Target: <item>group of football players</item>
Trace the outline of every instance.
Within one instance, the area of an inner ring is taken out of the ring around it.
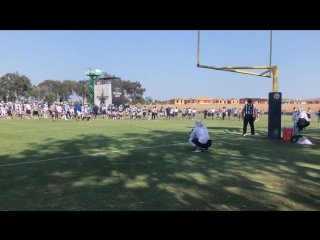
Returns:
[[[172,118],[177,117],[179,112],[182,112],[182,118],[188,117],[193,119],[196,113],[195,109],[191,110],[191,108],[183,109],[181,110],[177,108],[169,107],[164,108],[163,106],[159,108],[155,106],[129,105],[126,106],[122,105],[117,106],[113,104],[107,106],[103,104],[100,106],[94,105],[96,106],[91,107],[86,104],[80,104],[80,110],[75,106],[67,102],[56,102],[49,104],[46,102],[27,102],[23,103],[18,101],[16,102],[8,102],[0,101],[0,119],[21,119],[23,118],[30,119],[49,118],[50,120],[59,119],[67,120],[74,119],[78,120],[79,114],[81,119],[84,120],[96,119],[99,117],[109,119],[129,119],[134,120],[149,119],[147,120],[157,119]]]

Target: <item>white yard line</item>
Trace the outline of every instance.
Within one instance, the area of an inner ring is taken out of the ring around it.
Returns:
[[[42,160],[25,162],[16,163],[0,165],[0,169],[2,167],[6,167],[13,166],[30,164],[43,162],[54,161],[59,160],[76,158],[81,157],[91,156],[95,156],[104,155],[108,153],[114,153],[126,151],[142,150],[147,149],[151,149],[164,147],[168,147],[172,146],[179,145],[189,144],[189,142],[184,142],[182,143],[176,143],[164,145],[155,146],[145,147],[132,148],[128,149],[114,150],[106,151],[95,153],[90,154],[76,155],[63,157],[46,159]],[[213,139],[213,143],[217,141],[222,140],[228,139],[230,138],[230,134],[229,136],[223,136],[216,138],[218,139]],[[234,136],[230,139],[236,139],[233,137],[235,137],[244,138],[240,135],[235,135],[231,134]],[[247,138],[249,137],[245,137],[244,139]]]
[[[53,130],[68,130],[79,129],[83,129],[90,128],[89,126],[85,126],[83,127],[77,127],[61,128],[57,128],[57,129],[49,127],[47,128],[38,128],[30,130],[13,131],[0,131],[0,133],[8,134],[13,133],[20,133],[29,132],[33,132],[48,130],[52,131]],[[42,125],[41,127],[43,127]]]
[[[56,126],[58,129],[56,130],[64,130],[81,129],[85,129],[95,127],[106,127],[106,128],[110,126],[115,127],[116,125],[99,124],[95,124],[92,122],[90,122],[90,125],[86,125],[74,127],[65,128],[59,128],[64,125],[58,125],[47,123],[51,125],[38,125],[40,126],[35,128],[37,129],[26,130],[8,131],[6,128],[6,131],[1,131],[0,129],[0,133],[8,134],[11,133],[16,133],[31,132],[35,132],[43,130],[54,130]],[[36,127],[33,125],[25,125],[23,126],[27,128],[30,127]],[[75,122],[75,124],[79,124],[77,123]],[[94,121],[96,121],[95,119]],[[120,125],[119,127],[121,127]]]
[[[59,160],[76,158],[80,157],[93,156],[104,155],[108,153],[114,153],[126,151],[141,150],[145,149],[149,149],[165,147],[173,146],[177,145],[190,144],[187,142],[183,142],[185,143],[179,143],[164,145],[157,146],[143,147],[127,149],[115,150],[106,151],[95,153],[90,154],[78,155],[63,157],[47,159],[37,161],[33,161],[17,163],[8,164],[0,165],[0,167],[6,167],[10,166],[23,165],[37,163],[50,161],[54,161]]]

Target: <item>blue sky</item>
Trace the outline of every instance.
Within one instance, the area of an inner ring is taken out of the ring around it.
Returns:
[[[206,97],[232,98],[253,97],[268,98],[268,92],[272,91],[272,79],[233,73],[197,68],[197,31],[191,31],[0,31],[0,76],[8,72],[18,72],[30,78],[33,84],[37,84],[46,79],[63,80],[76,80],[87,79],[84,73],[89,67],[99,69],[127,80],[138,81],[147,89],[145,95],[157,99],[164,100],[178,97],[183,98]],[[283,94],[283,98],[313,98],[320,97],[319,83],[320,77],[320,31],[273,31],[273,56],[272,63],[279,66],[279,89]],[[213,66],[269,65],[269,41],[270,31],[201,31],[201,64]]]

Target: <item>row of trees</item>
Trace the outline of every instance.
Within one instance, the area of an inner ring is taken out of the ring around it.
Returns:
[[[37,85],[33,85],[28,77],[17,72],[15,73],[8,73],[2,76],[0,80],[0,99],[4,101],[20,101],[37,100],[51,103],[57,101],[62,102],[71,100],[72,96],[76,96],[84,102],[88,97],[88,84],[89,80],[82,80],[78,81],[74,80],[66,80],[62,81],[54,80],[45,80]],[[141,82],[132,82],[129,80],[123,80],[119,78],[114,78],[109,81],[117,87],[121,87],[124,91],[124,103],[144,103],[143,93],[147,90],[141,86]]]
[[[145,103],[145,104],[149,105],[150,104],[166,104],[166,101],[156,100],[152,100],[154,99],[150,98],[144,101]]]

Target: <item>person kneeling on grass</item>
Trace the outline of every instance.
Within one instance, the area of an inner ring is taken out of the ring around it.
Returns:
[[[200,120],[197,120],[194,125],[194,127],[190,134],[190,136],[189,143],[196,148],[193,152],[201,152],[201,149],[208,150],[212,143],[212,141],[207,129]]]

